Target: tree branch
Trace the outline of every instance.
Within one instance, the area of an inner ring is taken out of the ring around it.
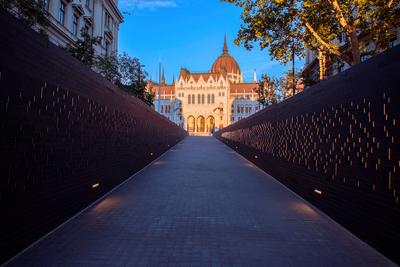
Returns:
[[[350,65],[353,65],[351,58],[341,51],[340,50],[336,45],[330,44],[331,43],[325,41],[312,26],[304,16],[301,18],[305,24],[306,27],[314,37],[321,45],[321,46],[325,47],[326,50],[335,55],[341,58],[345,61]]]
[[[336,17],[337,18],[340,25],[349,33],[351,29],[352,25],[350,25],[344,16],[342,11],[340,5],[337,0],[328,0],[331,4],[333,8],[334,13]]]

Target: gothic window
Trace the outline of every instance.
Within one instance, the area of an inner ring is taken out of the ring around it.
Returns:
[[[215,100],[215,96],[213,93],[211,96],[211,103],[214,104]]]
[[[189,93],[188,98],[188,104],[191,104],[191,95]]]
[[[201,96],[202,95],[198,94],[197,101],[198,104],[201,104]]]
[[[210,94],[207,94],[207,104],[210,104],[211,100],[210,98]]]
[[[193,94],[192,97],[192,104],[195,104],[195,94]]]
[[[203,104],[205,104],[205,96],[203,93],[202,95],[201,99],[202,97],[201,102]]]

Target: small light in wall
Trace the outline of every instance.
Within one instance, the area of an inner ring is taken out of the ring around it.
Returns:
[[[317,189],[314,189],[314,192],[317,194],[322,195],[322,191]]]
[[[92,185],[92,187],[93,189],[99,187],[100,184],[98,183],[96,183]]]
[[[153,153],[151,151],[150,155],[153,156]]]
[[[253,157],[256,159],[258,159],[258,156],[256,155]]]

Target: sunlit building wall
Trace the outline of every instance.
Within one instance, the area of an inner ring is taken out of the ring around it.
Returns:
[[[239,65],[236,61],[229,53],[227,43],[225,38],[222,54],[215,60],[209,72],[192,72],[185,68],[181,68],[178,79],[169,85],[165,83],[165,77],[162,73],[161,83],[149,82],[148,89],[155,94],[154,106],[156,111],[182,127],[190,133],[198,135],[207,135],[230,124],[253,114],[261,108],[257,100],[258,96],[256,90],[259,87],[256,81],[249,83],[244,82],[242,74]]]

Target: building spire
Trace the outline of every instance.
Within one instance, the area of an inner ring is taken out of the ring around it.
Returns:
[[[257,82],[257,76],[256,69],[254,69],[254,82]]]
[[[224,54],[228,54],[228,48],[226,38],[226,34],[225,32],[224,39],[223,54],[226,55]]]
[[[163,66],[162,73],[162,78],[161,83],[164,87],[165,83],[165,77],[164,72],[164,68]]]
[[[172,85],[175,85],[175,78],[173,73]]]

